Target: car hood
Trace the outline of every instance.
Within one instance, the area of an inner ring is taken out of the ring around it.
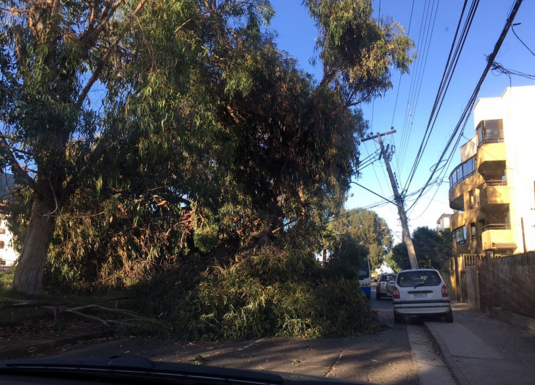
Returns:
[[[113,382],[121,382],[125,380],[149,380],[154,385],[162,383],[193,384],[209,384],[266,385],[299,385],[312,382],[316,384],[340,384],[356,385],[365,383],[302,375],[291,373],[275,373],[260,371],[223,368],[168,362],[155,362],[145,358],[136,356],[116,356],[109,359],[71,359],[57,358],[5,361],[0,361],[0,383],[3,375],[17,375],[27,377],[42,377],[53,378],[57,376],[63,378],[91,380],[91,378]]]

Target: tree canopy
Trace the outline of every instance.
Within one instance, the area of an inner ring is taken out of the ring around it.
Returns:
[[[452,256],[452,235],[450,229],[440,230],[433,230],[426,227],[419,227],[413,231],[412,237],[418,261],[419,267],[432,267],[437,269],[441,269],[447,266],[447,262]],[[405,242],[395,245],[392,250],[392,254],[389,260],[395,270],[410,269],[410,263]]]
[[[332,229],[335,234],[341,234],[352,238],[355,243],[367,249],[367,251],[372,269],[379,268],[383,262],[385,257],[392,247],[392,234],[385,220],[377,215],[374,211],[359,208],[341,212],[332,223]]]
[[[328,219],[339,212],[358,166],[358,144],[367,127],[358,105],[388,91],[393,70],[406,71],[410,62],[412,43],[394,21],[373,19],[371,1],[304,2],[318,28],[318,50],[324,73],[318,82],[299,68],[295,60],[277,48],[272,35],[264,30],[274,12],[267,0],[167,0],[116,2],[106,0],[33,2],[4,0],[0,13],[0,160],[19,178],[21,199],[13,203],[13,228],[17,228],[22,249],[13,287],[28,294],[41,294],[43,270],[72,281],[130,285],[165,265],[200,272],[198,257],[207,266],[229,266],[282,239],[313,256]],[[379,263],[388,243],[370,240],[362,233],[363,240],[374,256],[373,263]],[[370,226],[379,226],[371,217]]]

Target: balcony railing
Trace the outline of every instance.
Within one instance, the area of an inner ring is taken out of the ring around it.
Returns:
[[[483,189],[484,187],[501,186],[507,186],[507,180],[497,179],[495,180],[490,180],[486,181],[479,186],[480,189]]]
[[[465,211],[460,210],[452,214],[451,219],[450,217],[450,222],[458,216],[465,213],[463,212]]]
[[[483,232],[484,232],[488,230],[507,230],[511,229],[511,228],[510,224],[503,223],[500,223],[496,224],[491,224],[483,226],[482,231]]]
[[[478,143],[478,148],[483,145],[489,143],[500,143],[504,142],[504,138],[486,138],[484,139]]]

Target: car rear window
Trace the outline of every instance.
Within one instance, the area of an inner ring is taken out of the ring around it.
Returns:
[[[406,287],[429,286],[437,286],[441,283],[441,279],[436,271],[411,271],[413,272],[399,273],[398,275],[397,284],[401,287]]]
[[[380,280],[382,281],[386,281],[387,282],[393,279],[394,279],[395,275],[383,275]]]

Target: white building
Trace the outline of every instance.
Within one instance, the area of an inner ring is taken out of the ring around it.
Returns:
[[[18,253],[13,248],[12,242],[13,236],[7,227],[7,222],[5,217],[0,215],[0,268],[3,266],[12,266],[18,258]],[[2,173],[4,174],[0,174],[0,201],[4,202],[8,199],[10,192],[9,190],[15,186],[15,180],[13,174]]]
[[[12,246],[12,240],[13,236],[7,227],[6,219],[1,219],[0,222],[0,265],[5,266],[10,266],[14,264],[18,257],[18,253],[16,253]]]

